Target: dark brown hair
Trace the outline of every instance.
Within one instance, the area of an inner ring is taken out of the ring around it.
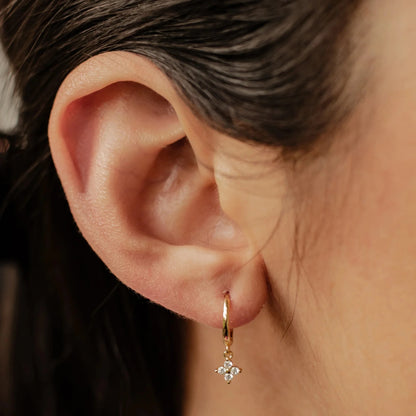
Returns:
[[[167,74],[197,115],[216,129],[241,139],[280,147],[288,151],[306,150],[344,119],[354,104],[354,95],[347,86],[353,66],[352,55],[353,47],[349,33],[354,14],[361,2],[357,0],[120,0],[4,0],[0,2],[1,38],[15,77],[16,93],[21,101],[18,126],[7,136],[10,147],[3,169],[3,193],[9,202],[0,222],[1,237],[12,249],[9,256],[19,264],[21,277],[16,297],[17,313],[13,334],[9,389],[2,391],[4,412],[11,415],[180,415],[183,389],[183,337],[185,323],[179,318],[140,297],[116,281],[80,236],[72,219],[50,157],[47,138],[48,118],[56,92],[68,73],[91,56],[111,50],[129,51],[146,56]]]

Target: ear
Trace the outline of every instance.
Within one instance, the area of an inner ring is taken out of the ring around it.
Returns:
[[[50,118],[49,129],[50,146],[53,158],[73,215],[84,237],[113,273],[125,284],[144,296],[184,316],[212,326],[220,327],[223,296],[226,291],[230,292],[233,305],[232,324],[238,326],[253,319],[265,301],[266,284],[262,259],[254,250],[247,237],[231,218],[226,216],[220,204],[215,172],[208,173],[197,161],[205,159],[199,137],[195,137],[196,126],[204,124],[194,117],[188,106],[182,101],[169,79],[155,66],[145,58],[130,53],[110,52],[90,59],[72,71],[63,83],[57,95]]]

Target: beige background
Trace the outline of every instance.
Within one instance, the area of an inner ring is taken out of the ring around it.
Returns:
[[[17,100],[12,98],[13,94],[13,81],[8,64],[7,60],[3,52],[0,47],[0,129],[5,130],[9,130],[15,125],[17,113],[16,115]]]

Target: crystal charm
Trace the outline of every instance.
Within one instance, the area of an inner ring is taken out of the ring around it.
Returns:
[[[223,366],[221,366],[217,369],[214,371],[217,373],[224,376],[224,380],[229,384],[230,384],[234,377],[242,372],[242,370],[238,367],[233,365],[232,361],[228,359],[226,359]]]

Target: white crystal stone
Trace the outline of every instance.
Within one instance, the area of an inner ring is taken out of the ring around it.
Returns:
[[[232,367],[230,371],[230,373],[234,376],[240,373],[241,369],[240,371],[240,368],[236,367]]]
[[[217,369],[217,373],[221,375],[224,375],[226,373],[226,369],[224,367],[220,367]]]
[[[234,376],[232,374],[228,373],[227,372],[224,376],[224,378],[227,383],[231,382],[231,380],[232,380]]]
[[[224,362],[224,366],[226,370],[227,368],[227,370],[231,368],[233,364],[231,361],[227,360]]]

